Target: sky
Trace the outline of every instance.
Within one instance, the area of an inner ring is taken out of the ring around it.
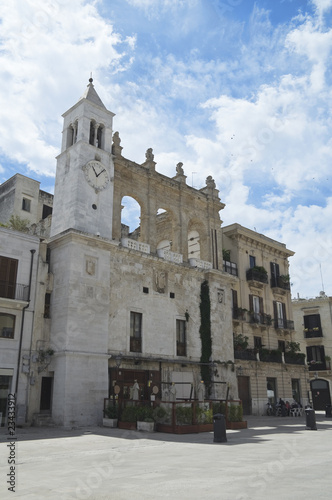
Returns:
[[[323,290],[332,296],[332,168],[332,0],[69,0],[0,0],[0,184],[18,172],[41,182],[41,189],[53,193],[57,154],[60,150],[63,113],[80,99],[92,74],[95,88],[106,107],[115,113],[114,130],[119,132],[123,156],[138,163],[144,163],[146,150],[152,147],[157,171],[173,178],[177,162],[182,162],[188,184],[198,189],[204,187],[207,176],[213,176],[225,207],[220,213],[224,227],[235,222],[286,244],[296,254],[289,259],[293,297],[315,297]]]

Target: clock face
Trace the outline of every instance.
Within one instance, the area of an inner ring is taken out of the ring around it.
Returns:
[[[109,177],[107,171],[101,162],[97,161],[98,160],[94,160],[87,163],[83,168],[84,174],[87,181],[96,191],[100,191],[106,188],[109,182]]]

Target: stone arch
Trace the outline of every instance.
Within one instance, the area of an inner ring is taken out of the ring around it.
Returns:
[[[179,246],[178,239],[176,233],[176,218],[173,210],[168,207],[163,207],[158,208],[156,215],[156,248],[159,249],[171,250],[172,251],[179,252]]]

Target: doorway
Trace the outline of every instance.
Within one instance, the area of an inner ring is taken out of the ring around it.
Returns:
[[[53,382],[53,377],[42,377],[41,391],[40,404],[40,412],[43,413],[50,413],[51,411],[52,394]]]
[[[326,406],[331,404],[331,398],[330,393],[329,384],[326,380],[320,379],[315,379],[310,382],[310,385],[312,394],[313,406],[314,410],[326,410]]]
[[[252,412],[251,398],[250,383],[250,377],[248,376],[239,376],[237,377],[238,385],[238,390],[239,398],[242,402],[243,412],[244,415],[250,415]]]

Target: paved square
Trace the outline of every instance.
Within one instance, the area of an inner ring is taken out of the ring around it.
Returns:
[[[16,445],[15,493],[8,491],[7,476],[10,471],[8,461],[10,443],[5,429],[1,428],[0,441],[0,496],[2,500],[18,498],[29,500],[110,499],[114,500],[191,499],[254,500],[267,499],[330,499],[332,495],[332,418],[326,418],[324,412],[316,412],[317,431],[305,428],[305,417],[248,417],[248,429],[239,431],[227,431],[227,443],[213,443],[213,433],[192,434],[180,436],[160,433],[146,433],[98,427],[73,430],[42,428],[18,429]]]

